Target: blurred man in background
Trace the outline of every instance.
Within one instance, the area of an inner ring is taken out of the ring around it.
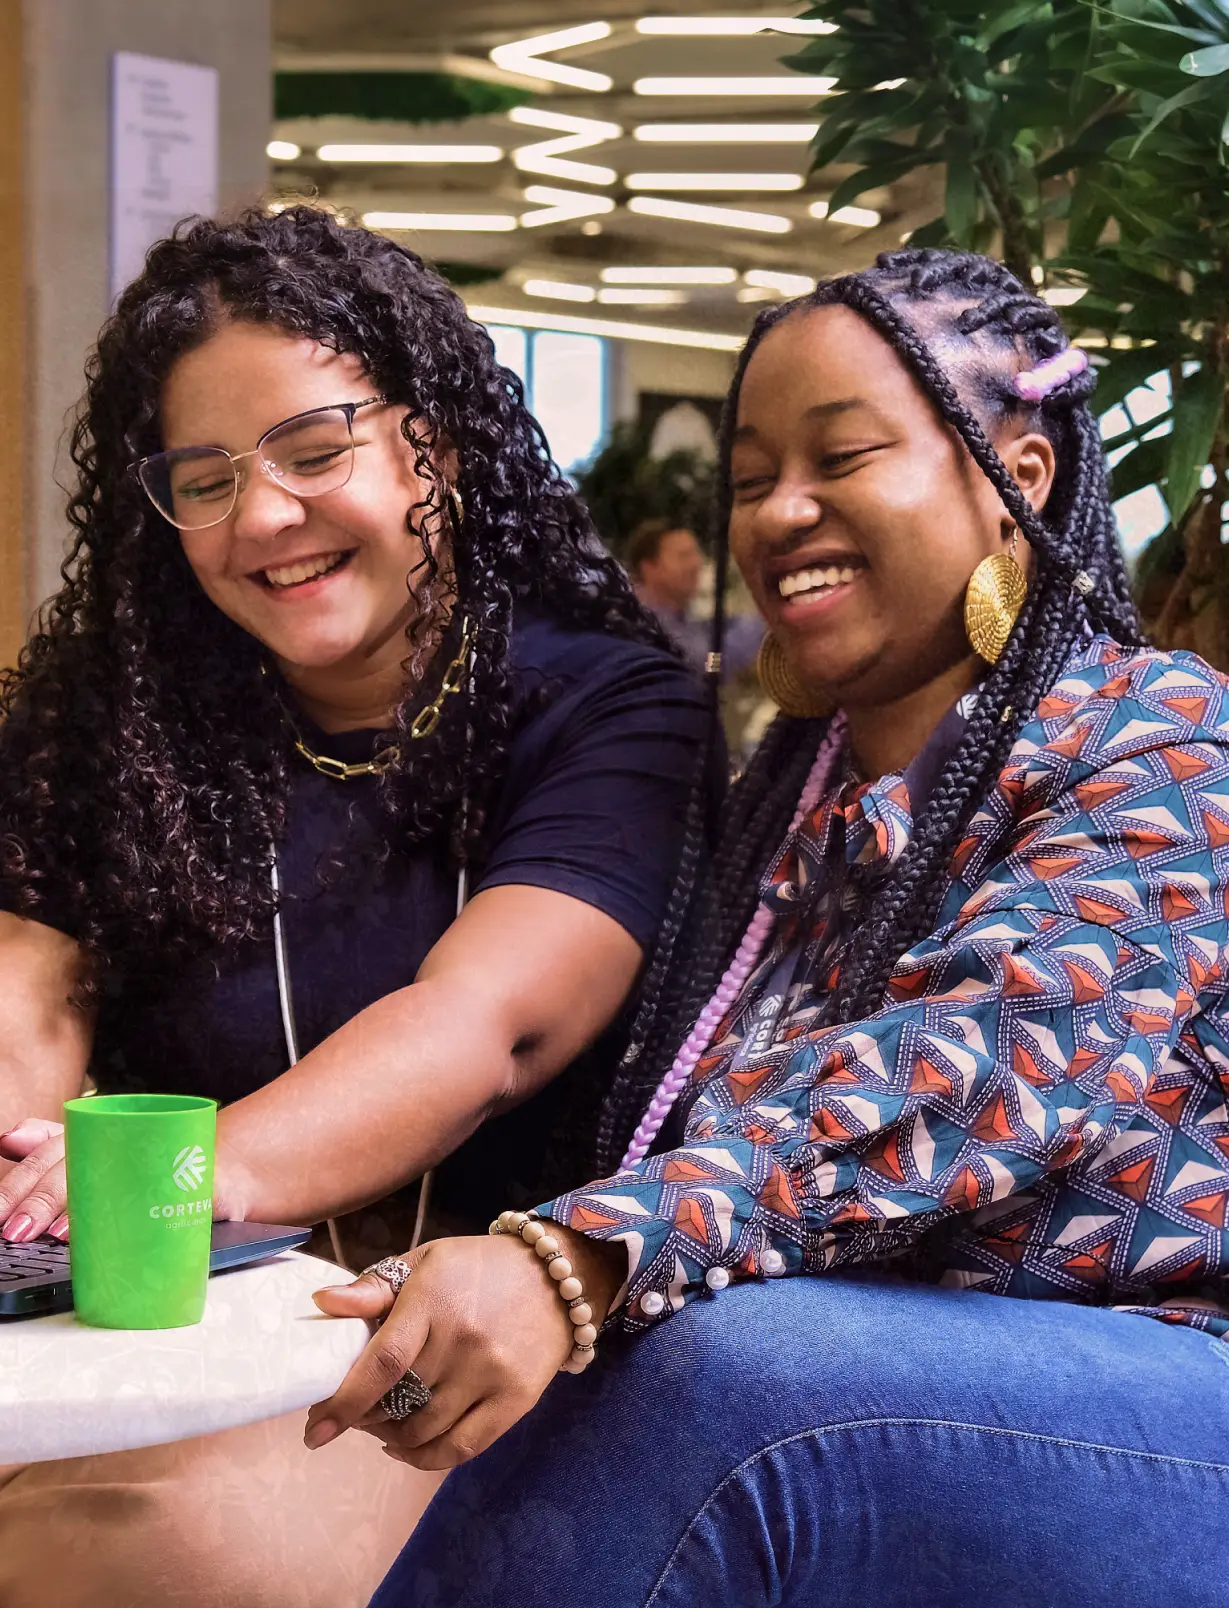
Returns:
[[[626,562],[639,599],[656,614],[664,630],[691,665],[702,672],[710,645],[711,620],[692,617],[691,610],[704,578],[705,558],[695,532],[666,518],[653,518],[642,521],[632,532],[626,551]],[[759,620],[735,613],[727,615],[723,659],[723,680],[735,679],[753,663],[763,633]]]

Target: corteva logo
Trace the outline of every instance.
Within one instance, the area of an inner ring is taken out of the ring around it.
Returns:
[[[207,1158],[202,1148],[197,1144],[182,1149],[175,1158],[172,1173],[173,1182],[182,1191],[187,1192],[199,1190],[207,1169]]]
[[[185,1146],[176,1156],[171,1169],[172,1179],[177,1188],[186,1193],[200,1189],[208,1169],[208,1157],[200,1145]],[[151,1206],[148,1213],[151,1219],[177,1219],[171,1226],[180,1227],[186,1220],[212,1217],[212,1199],[206,1195],[198,1199]]]

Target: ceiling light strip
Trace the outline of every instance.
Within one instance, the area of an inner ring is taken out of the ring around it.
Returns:
[[[719,143],[739,144],[756,143],[791,143],[805,144],[814,139],[818,131],[819,123],[645,123],[632,128],[633,136],[637,141],[678,144]]]
[[[600,270],[600,278],[607,285],[730,285],[738,278],[736,269],[724,266],[666,267],[628,267],[610,266]]]
[[[805,295],[814,290],[816,285],[815,279],[809,276],[769,270],[747,270],[742,277],[747,285],[754,288],[775,291],[789,297]]]
[[[538,279],[528,279],[522,284],[522,289],[526,295],[545,298],[583,303],[594,302],[597,293],[594,287],[575,283]]]
[[[635,190],[740,191],[795,191],[801,189],[805,181],[802,175],[785,173],[765,173],[643,172],[628,174],[625,179],[626,187]]]
[[[604,304],[629,305],[681,305],[689,299],[684,291],[674,289],[639,287],[604,287],[596,293],[598,302]]]
[[[622,134],[620,125],[599,120],[541,111],[528,107],[514,107],[508,113],[510,120],[524,126],[561,130],[556,138],[524,145],[513,152],[513,161],[518,170],[576,182],[604,185],[613,184],[618,176],[615,169],[600,165],[563,160],[564,154],[599,145]]]
[[[806,77],[799,75],[776,75],[768,77],[720,77],[698,76],[672,77],[647,77],[635,80],[632,86],[634,93],[643,96],[706,96],[719,98],[729,96],[778,97],[785,96],[815,97],[829,94],[838,82],[834,77]]]
[[[475,305],[468,305],[470,318],[482,324],[501,324],[524,328],[586,334],[675,346],[738,352],[745,343],[742,336],[703,331],[640,324],[626,321]]]
[[[748,18],[727,16],[713,17],[649,17],[639,18],[635,27],[640,34],[651,35],[719,37],[755,35],[766,31],[799,35],[824,35],[837,31],[837,25],[826,21],[815,21],[786,17],[772,17]]]
[[[534,106],[523,105],[510,108],[507,113],[508,120],[521,126],[539,128],[564,133],[589,136],[589,143],[596,144],[602,141],[620,137],[623,131],[619,124],[603,120],[561,113]]]
[[[592,43],[608,38],[612,31],[610,23],[596,22],[516,41],[496,47],[490,51],[490,60],[503,70],[577,89],[600,93],[610,91],[614,81],[607,75],[544,60],[545,54],[577,45]]]
[[[792,220],[783,216],[723,207],[707,206],[648,196],[634,196],[627,203],[627,211],[640,215],[769,233],[789,233],[793,227]]]
[[[615,210],[615,201],[609,197],[564,190],[549,186],[531,185],[524,190],[524,197],[539,209],[521,214],[520,222],[523,227],[536,227],[606,214]]]
[[[327,163],[396,164],[426,163],[437,164],[466,163],[493,163],[503,160],[504,149],[491,145],[469,144],[434,145],[384,144],[327,144],[319,147],[316,153],[318,159]]]
[[[839,224],[846,224],[867,228],[878,226],[882,220],[881,214],[873,209],[856,206],[844,206],[831,213],[827,201],[818,201],[810,205],[809,210],[811,216],[818,219]]]

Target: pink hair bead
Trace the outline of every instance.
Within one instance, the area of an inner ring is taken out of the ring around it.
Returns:
[[[1039,402],[1051,392],[1086,370],[1089,364],[1086,352],[1079,347],[1067,347],[1056,355],[1031,369],[1018,372],[1014,378],[1013,385],[1018,395],[1026,401]]]
[[[711,1041],[713,1033],[739,995],[758,960],[762,948],[775,922],[774,912],[761,906],[755,913],[728,969],[657,1089],[620,1164],[620,1171],[631,1167],[647,1154],[665,1119]],[[805,783],[787,834],[787,842],[812,812],[828,788],[844,742],[845,722],[840,714],[830,722]]]

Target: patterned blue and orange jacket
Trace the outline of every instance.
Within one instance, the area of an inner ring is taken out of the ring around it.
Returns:
[[[862,1022],[824,1027],[817,1022],[839,924],[844,861],[871,878],[901,854],[924,795],[964,724],[957,705],[907,772],[836,789],[782,848],[761,889],[777,916],[772,941],[683,1093],[683,1145],[542,1206],[543,1215],[628,1248],[630,1272],[623,1320],[633,1330],[648,1323],[640,1298],[657,1290],[667,1316],[703,1290],[710,1267],[755,1276],[772,1249],[792,1275],[879,1264],[910,1277],[1013,1296],[1101,1302],[1229,1336],[1229,1009],[1229,683],[1193,654],[1127,649],[1098,636],[1082,643],[1015,743],[1006,765],[957,850],[935,931],[898,961],[885,1006]]]

